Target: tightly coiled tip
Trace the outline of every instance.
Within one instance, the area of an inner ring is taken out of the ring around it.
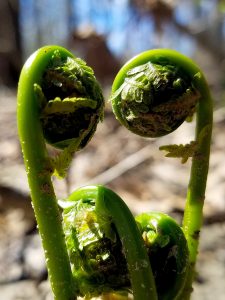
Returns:
[[[75,280],[79,281],[79,295],[95,295],[100,294],[105,291],[122,290],[132,291],[131,281],[125,256],[125,252],[130,251],[130,249],[125,249],[123,243],[118,234],[115,224],[109,215],[106,215],[102,210],[96,209],[98,200],[98,197],[112,196],[111,191],[101,186],[91,186],[81,188],[72,193],[67,201],[61,201],[60,205],[63,209],[63,222],[66,241]],[[186,272],[189,258],[186,239],[180,226],[171,217],[162,213],[155,212],[151,213],[144,213],[136,217],[135,220],[142,236],[151,265],[155,279],[158,294],[160,300],[174,299],[182,288],[186,277]]]
[[[138,225],[145,243],[148,254],[155,279],[159,300],[176,299],[183,287],[185,282],[189,261],[189,256],[186,238],[181,228],[174,219],[166,214],[158,212],[151,212],[149,213],[143,213],[137,216],[135,219]]]
[[[97,296],[105,292],[108,293],[122,289],[129,286],[129,279],[126,261],[123,252],[122,244],[120,240],[116,229],[110,217],[96,210],[96,202],[98,197],[98,193],[108,193],[107,189],[101,186],[89,186],[78,189],[65,201],[58,202],[63,209],[63,224],[68,252],[70,257],[74,278],[78,283],[79,289],[78,293],[80,296],[89,295],[92,297]]]
[[[101,89],[95,77],[92,69],[86,65],[84,61],[78,58],[68,57],[65,59],[61,59],[60,53],[55,53],[52,61],[44,74],[42,90],[47,101],[41,115],[41,119],[44,135],[47,141],[57,147],[64,148],[68,146],[73,139],[81,139],[79,148],[83,148],[88,143],[96,129],[98,122],[102,119],[104,102]]]
[[[98,123],[103,117],[104,101],[101,88],[95,77],[93,70],[81,59],[76,57],[63,47],[57,46],[44,46],[31,55],[26,62],[22,71],[19,87],[21,86],[24,91],[25,80],[26,82],[26,89],[28,84],[30,85],[30,93],[34,94],[39,107],[39,116],[44,137],[47,142],[57,148],[63,149],[75,141],[78,145],[78,149],[82,148],[86,145],[93,135],[96,129]]]
[[[186,71],[184,67],[162,54],[157,56],[157,50],[153,50],[155,54],[151,55],[151,49],[146,55],[146,52],[137,56],[126,64],[119,72],[113,84],[111,99],[113,111],[120,123],[136,134],[146,137],[159,137],[171,133],[181,125],[188,117],[192,116],[195,111],[197,102],[199,98],[199,91],[195,88],[194,83],[193,75]]]

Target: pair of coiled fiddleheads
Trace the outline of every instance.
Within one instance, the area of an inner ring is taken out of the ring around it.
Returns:
[[[184,146],[178,154],[173,152],[176,147],[168,148],[173,156],[188,155],[193,157],[192,171],[183,225],[189,248],[190,258],[188,273],[185,287],[181,293],[186,273],[186,259],[180,260],[179,254],[182,247],[186,258],[186,240],[182,238],[183,231],[179,230],[180,242],[173,236],[179,226],[172,222],[172,230],[165,230],[165,234],[159,234],[166,227],[163,223],[164,215],[158,216],[143,215],[137,218],[137,224],[121,199],[113,192],[100,186],[84,188],[73,193],[67,201],[61,202],[64,212],[64,232],[66,239],[65,244],[59,213],[50,177],[54,171],[60,175],[64,175],[74,152],[83,147],[94,133],[98,121],[102,118],[103,100],[102,94],[91,69],[86,66],[83,61],[74,58],[71,53],[60,47],[50,46],[41,49],[29,58],[21,73],[18,92],[18,126],[31,192],[32,201],[45,253],[48,270],[55,299],[74,299],[77,295],[88,296],[107,293],[114,289],[131,288],[135,299],[176,299],[188,299],[193,278],[194,265],[196,260],[198,239],[202,218],[202,208],[208,167],[209,147],[212,121],[210,95],[202,73],[191,61],[173,51],[157,50],[147,52],[136,58],[123,67],[114,81],[112,99],[114,112],[123,124],[136,133],[149,136],[161,136],[174,130],[189,116],[193,114],[197,103],[197,123],[196,140],[187,152]],[[160,258],[165,257],[164,267],[171,256],[175,262],[167,264],[166,272],[157,273],[157,264],[151,268],[148,257]],[[50,158],[46,149],[44,138],[51,144],[65,150],[56,158]],[[165,275],[174,266],[178,267],[174,281],[169,288],[159,284],[165,280]],[[153,277],[152,268],[155,276],[156,286]]]
[[[131,213],[120,197],[112,191],[102,186],[88,186],[77,190],[65,201],[59,201],[64,210],[63,215],[64,230],[74,277],[80,289],[77,293],[83,296],[92,296],[121,289],[124,293],[129,291],[133,293],[134,299],[175,299],[183,286],[188,264],[188,252],[186,240],[182,230],[172,218],[162,213],[145,213],[138,216],[134,219]]]
[[[21,73],[18,89],[18,129],[28,178],[33,206],[45,254],[50,281],[55,299],[61,300],[75,299],[80,292],[81,288],[78,284],[82,281],[74,280],[66,247],[60,214],[51,180],[51,176],[55,173],[61,176],[65,174],[65,169],[69,166],[73,153],[83,147],[90,139],[96,128],[98,121],[102,119],[104,102],[101,90],[90,68],[81,60],[76,58],[64,48],[56,46],[47,46],[36,51],[26,62]],[[126,228],[135,233],[129,235],[129,243],[133,246],[128,253],[127,257],[137,257],[137,269],[133,266],[131,270],[131,280],[134,285],[134,292],[138,298],[149,298],[155,291],[149,290],[146,285],[141,287],[139,283],[153,281],[151,270],[144,244],[135,222],[130,214],[129,221],[125,221]],[[51,145],[63,149],[57,157],[50,157],[45,144],[46,139]],[[117,200],[118,214],[122,205],[122,211],[126,210],[122,200],[114,196]],[[126,238],[124,231],[122,237]],[[110,213],[108,218],[112,218]],[[141,264],[142,260],[146,263]]]

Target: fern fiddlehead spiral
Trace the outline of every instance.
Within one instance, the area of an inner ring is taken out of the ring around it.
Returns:
[[[146,137],[159,137],[167,134],[173,131],[182,124],[185,119],[193,114],[199,97],[199,93],[192,82],[192,77],[180,66],[174,66],[168,58],[158,56],[148,60],[139,61],[137,57],[133,59],[124,66],[114,81],[113,92],[111,99],[113,109],[119,121],[131,131],[139,135]]]
[[[55,168],[60,175],[65,175],[65,170],[69,165],[74,152],[85,146],[92,136],[100,119],[102,119],[104,102],[101,90],[95,78],[92,70],[81,60],[76,58],[67,50],[58,46],[46,46],[39,49],[28,58],[21,72],[18,87],[18,103],[17,114],[19,135],[31,193],[32,202],[45,254],[51,284],[55,299],[76,299],[72,282],[72,275],[63,233],[60,215],[51,179]],[[46,141],[56,147],[63,149],[57,159],[51,158],[47,152]]]
[[[78,294],[91,297],[104,293],[108,293],[119,290],[127,291],[131,289],[135,299],[157,299],[156,291],[154,288],[154,281],[145,245],[138,227],[129,209],[120,197],[112,191],[102,186],[87,186],[79,189],[72,193],[67,200],[59,202],[64,210],[63,216],[64,230],[71,260],[74,277],[78,284],[79,289]],[[152,290],[149,285],[153,286]]]
[[[116,117],[120,123],[133,132],[139,135],[147,137],[158,137],[171,133],[196,111],[196,126],[195,141],[181,147],[174,145],[164,146],[161,148],[170,152],[168,156],[175,157],[181,157],[183,162],[187,161],[188,157],[192,157],[192,164],[183,221],[183,229],[187,240],[189,251],[189,269],[185,286],[180,299],[185,300],[190,298],[194,273],[198,250],[199,236],[203,218],[203,209],[209,162],[213,117],[213,107],[211,94],[206,80],[200,68],[190,59],[174,50],[162,49],[157,49],[144,52],[127,62],[121,69],[114,80],[111,97],[112,107]]]
[[[79,287],[77,293],[82,296],[90,297],[106,294],[129,292],[134,295],[134,299],[157,299],[161,300],[174,299],[178,296],[183,286],[188,264],[188,252],[187,243],[181,228],[174,220],[167,215],[158,212],[144,213],[134,218],[127,207],[119,196],[110,190],[102,186],[86,186],[75,191],[65,200],[60,200],[59,204],[63,209],[63,223],[74,279]],[[148,268],[152,269],[149,274]]]
[[[156,212],[152,212],[148,213],[143,213],[135,217],[135,219],[139,227],[146,246],[152,269],[155,280],[157,291],[158,299],[163,300],[178,299],[184,285],[188,268],[189,256],[186,238],[181,228],[174,219],[164,213]]]

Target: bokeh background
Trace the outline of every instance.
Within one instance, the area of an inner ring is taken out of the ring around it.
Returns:
[[[170,143],[188,143],[194,136],[194,123],[182,125],[176,132],[159,139],[146,139],[133,135],[119,125],[112,113],[109,101],[110,89],[114,77],[124,62],[144,50],[155,48],[170,48],[175,49],[194,59],[203,70],[210,85],[214,100],[214,125],[209,177],[204,210],[204,225],[202,230],[198,265],[192,300],[224,299],[225,291],[224,279],[225,275],[225,107],[225,0],[219,0],[49,0],[0,0],[0,7],[0,299],[8,300],[23,299],[43,300],[52,298],[49,288],[43,254],[30,201],[29,191],[16,129],[16,91],[19,74],[23,63],[28,56],[39,47],[48,44],[58,44],[66,47],[93,67],[96,75],[103,88],[106,101],[104,122],[100,124],[94,137],[88,146],[76,155],[66,179],[61,181],[54,179],[57,196],[62,198],[79,186],[92,183],[104,184],[113,189],[124,199],[134,214],[148,210],[159,210],[170,214],[180,222],[182,218],[190,169],[190,161],[183,165],[176,159],[165,158],[163,153],[158,150],[159,146]]]

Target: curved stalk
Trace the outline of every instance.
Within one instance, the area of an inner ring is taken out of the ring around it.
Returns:
[[[143,299],[144,300],[150,300],[148,299],[157,300],[157,295],[154,280],[146,249],[140,232],[134,218],[126,205],[118,195],[112,191],[102,186],[88,186],[79,189],[72,193],[65,203],[65,208],[70,206],[69,201],[79,201],[82,199],[91,200],[95,200],[95,211],[100,224],[104,219],[103,226],[103,230],[109,234],[109,220],[115,227],[123,247],[123,251],[126,259],[130,278],[133,295],[135,300]],[[68,213],[68,221],[72,220],[70,215]]]
[[[57,163],[49,156],[46,148],[43,123],[48,124],[47,128],[56,128],[56,121],[52,126],[50,122],[54,117],[54,113],[56,113],[56,119],[60,121],[68,112],[73,114],[78,105],[73,95],[71,102],[73,111],[68,103],[76,90],[76,82],[74,79],[74,85],[68,84],[70,90],[67,92],[67,77],[72,81],[74,72],[68,64],[75,58],[72,54],[64,48],[57,46],[46,46],[35,52],[26,62],[21,72],[18,88],[18,107],[17,111],[18,125],[18,129],[30,190],[32,202],[44,250],[48,272],[54,296],[56,300],[72,300],[76,299],[74,282],[73,282],[70,264],[64,239],[64,235],[61,222],[61,217],[58,208],[56,198],[51,180],[52,175]],[[56,132],[64,132],[65,136],[62,136],[62,141],[59,140],[59,136],[49,135],[50,139],[56,140],[57,146],[65,149],[61,167],[68,166],[68,160],[70,160],[74,151],[78,150],[81,146],[81,140],[85,132],[84,127],[80,129],[75,126],[74,139],[68,139],[68,133],[62,128],[57,128]],[[90,128],[89,124],[87,135],[92,134],[96,127],[96,123]],[[67,97],[65,102],[56,95],[60,91],[60,96]],[[51,77],[52,72],[62,79],[59,80]],[[57,117],[61,112],[63,106],[62,118]],[[48,77],[48,69],[50,75],[49,79],[43,77]],[[60,106],[58,110],[57,106],[60,101]],[[53,106],[54,112],[50,111]],[[100,100],[102,104],[102,99],[100,94]],[[98,117],[101,112],[97,112]]]
[[[140,135],[152,137],[160,136],[171,132],[177,128],[187,117],[193,114],[193,102],[190,97],[195,101],[197,118],[196,123],[196,134],[191,153],[190,155],[184,146],[179,153],[176,148],[172,156],[177,157],[180,155],[185,162],[189,155],[193,157],[184,216],[183,221],[183,228],[187,241],[189,250],[190,260],[188,276],[184,290],[180,299],[185,300],[190,298],[198,249],[200,231],[202,224],[205,193],[208,172],[213,116],[213,106],[209,88],[203,74],[197,65],[190,59],[173,50],[163,49],[157,49],[144,52],[132,59],[122,67],[114,81],[112,89],[112,104],[114,112],[119,121],[129,129],[134,132],[139,134],[140,128],[147,124],[151,130]],[[152,90],[160,90],[160,85],[164,88],[165,83],[170,81],[168,75],[169,69],[161,72],[155,72],[152,79],[147,76],[152,73],[152,66],[145,67],[149,62],[154,64],[161,65],[166,68],[168,64],[171,70],[171,65],[180,69],[190,81],[190,87],[184,88],[180,97],[177,91],[182,90],[183,82],[187,80],[182,78],[179,73],[176,81],[174,78],[168,92],[173,88],[178,95],[177,101],[172,94],[171,99],[159,99],[155,100],[153,95],[151,95]],[[126,102],[123,102],[123,94],[125,101],[129,102],[133,101],[138,102],[147,103],[146,114],[138,109],[136,105],[131,114]],[[150,100],[146,98],[145,93],[147,88],[146,81],[151,88],[150,93]],[[139,116],[142,118],[144,114],[144,125],[138,121]],[[128,79],[126,77],[137,73],[136,78]],[[136,95],[141,95],[144,97],[136,100]],[[137,86],[142,88],[139,92],[135,91]],[[159,73],[159,81],[155,80],[157,74]],[[163,110],[167,109],[165,119]],[[123,115],[123,111],[127,113],[128,117]],[[132,128],[133,124],[138,126],[138,128]],[[126,94],[130,95],[126,100]],[[154,121],[158,122],[155,126]],[[163,132],[160,127],[162,124]],[[159,101],[159,104],[153,101]],[[190,101],[190,110],[188,107]],[[147,69],[149,73],[145,73]]]
[[[184,291],[180,299],[185,300],[189,300],[192,290],[192,285],[195,275],[195,266],[197,258],[200,232],[203,221],[203,209],[209,164],[211,139],[213,119],[213,105],[211,95],[207,84],[201,72],[201,80],[199,79],[196,84],[200,91],[201,97],[199,100],[199,104],[197,108],[196,119],[196,128],[195,139],[198,145],[197,150],[192,159],[192,164],[190,177],[185,208],[183,222],[183,229],[188,243],[190,259],[189,271]]]

